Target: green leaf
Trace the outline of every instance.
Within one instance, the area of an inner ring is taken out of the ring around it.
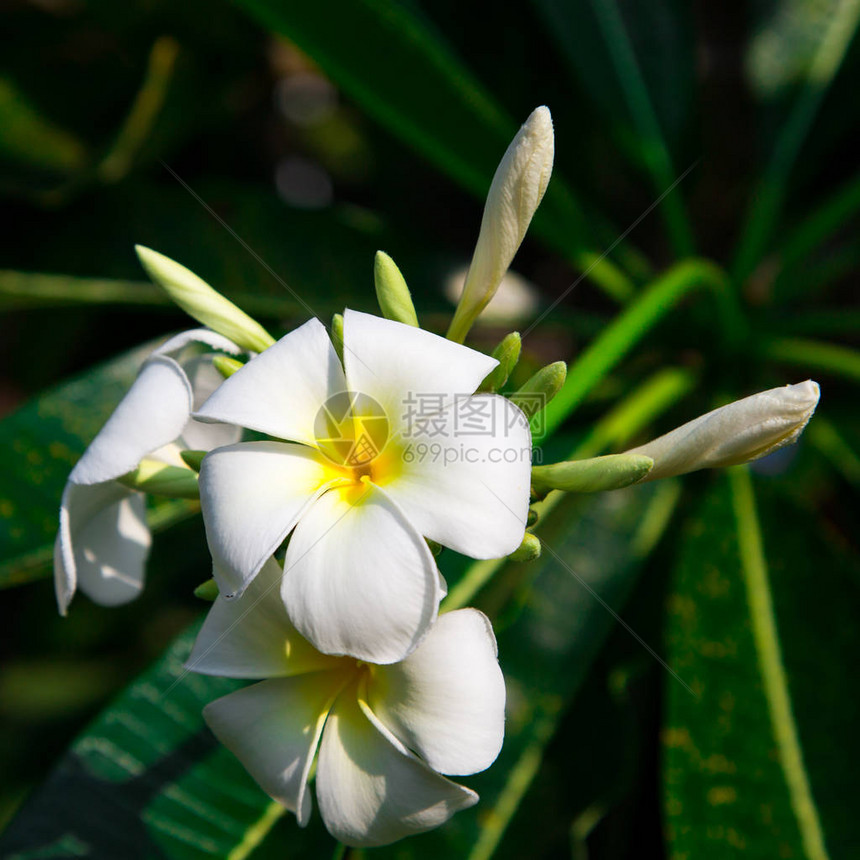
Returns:
[[[429,21],[406,5],[374,0],[323,0],[313,3],[277,3],[270,0],[236,0],[266,27],[292,40],[373,117],[481,199],[486,195],[495,169],[518,126],[493,99],[467,67],[451,50]],[[632,290],[629,280],[606,259],[598,259],[591,246],[589,223],[573,191],[557,176],[552,180],[533,227],[541,236],[616,298],[627,298]]]
[[[0,839],[0,855],[27,860],[56,856],[205,858],[246,858],[283,814],[283,808],[271,802],[232,755],[218,745],[202,721],[201,710],[206,703],[241,686],[235,681],[183,672],[197,630],[196,626],[178,638],[157,664],[141,676],[77,739],[42,788],[27,802]],[[335,844],[322,828],[317,815],[307,830],[285,826],[290,857],[329,857]]]
[[[762,354],[769,358],[801,368],[803,374],[811,376],[818,372],[834,374],[855,382],[860,381],[860,351],[842,345],[802,338],[771,338],[763,342],[760,347]]]
[[[759,263],[781,221],[781,216],[789,179],[826,94],[842,65],[851,42],[860,23],[860,0],[840,0],[824,14],[819,31],[820,37],[804,66],[803,86],[780,130],[758,185],[751,196],[731,271],[736,281],[741,282],[747,279]]]
[[[154,345],[148,343],[49,391],[24,405],[0,422],[0,446],[7,454],[4,467],[0,472],[0,589],[50,575],[53,545],[57,530],[60,500],[69,472],[132,383],[139,367]],[[174,500],[153,501],[151,509],[151,525],[159,529],[186,516],[198,508],[192,503]]]
[[[689,6],[676,0],[657,0],[646,4],[621,3],[618,10],[640,69],[634,72],[642,81],[631,86],[646,86],[664,135],[675,140],[684,127],[693,101],[695,82],[695,39]],[[625,95],[620,75],[627,72],[628,68],[616,67],[616,75],[611,72],[615,61],[612,55],[613,47],[600,28],[598,4],[589,2],[572,3],[561,0],[533,0],[545,21],[548,36],[556,41],[574,74],[593,101],[614,122],[619,122],[619,106],[624,103]]]
[[[638,53],[651,64],[647,67],[655,86],[662,84],[664,88],[656,91],[668,116],[677,117],[690,103],[690,82],[693,78],[692,33],[680,33],[688,22],[680,9],[671,8],[672,3],[627,4],[629,23],[614,0],[600,0],[590,3],[561,3],[556,0],[538,0],[537,4],[546,18],[550,32],[559,42],[568,60],[590,90],[597,103],[616,113],[620,102],[625,102],[636,131],[639,157],[650,175],[657,195],[664,195],[662,210],[675,251],[680,257],[693,253],[693,238],[679,190],[666,194],[678,177],[660,123],[643,65],[633,44],[634,35],[644,42]],[[614,69],[618,87],[607,84],[609,68]]]
[[[541,433],[533,433],[535,445],[546,438],[570,415],[592,389],[663,316],[671,310],[680,299],[697,288],[706,287],[713,291],[721,324],[720,335],[728,341],[743,330],[743,321],[739,319],[722,271],[710,262],[692,259],[679,263],[667,270],[646,287],[588,346],[570,367],[565,384],[544,411],[545,425]]]
[[[86,148],[70,133],[58,127],[42,116],[39,112],[18,89],[12,81],[6,78],[0,78],[0,127],[4,128],[0,139],[0,157],[22,164],[58,174],[71,172],[82,167],[86,159]]]
[[[824,533],[818,533],[817,517],[776,496],[763,478],[757,500],[745,466],[715,479],[684,534],[669,603],[667,634],[670,662],[698,695],[667,686],[663,776],[669,841],[673,857],[721,858],[738,853],[754,858],[790,856],[822,860],[828,856],[823,835],[832,848],[856,844],[860,835],[856,817],[847,813],[842,798],[853,791],[858,744],[856,730],[860,707],[845,691],[859,642],[856,621],[859,599],[855,557],[850,557]]]

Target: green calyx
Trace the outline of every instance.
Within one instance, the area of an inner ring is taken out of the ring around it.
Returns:
[[[552,490],[583,493],[598,492],[623,488],[638,482],[646,477],[654,464],[653,458],[634,454],[616,454],[575,461],[569,461],[532,467],[532,486],[534,495],[538,498],[542,498]]]
[[[494,392],[499,390],[505,383],[518,362],[521,351],[521,338],[519,332],[511,332],[498,344],[491,354],[499,363],[482,382],[478,390],[480,392]]]

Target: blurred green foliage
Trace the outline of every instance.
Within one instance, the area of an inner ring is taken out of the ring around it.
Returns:
[[[140,272],[132,245],[142,243],[181,261],[277,332],[305,319],[305,303],[325,319],[345,306],[373,311],[373,253],[388,250],[409,284],[422,325],[443,332],[451,306],[441,287],[467,260],[492,172],[518,122],[540,103],[551,106],[556,130],[556,167],[547,197],[514,267],[537,287],[539,307],[509,321],[478,324],[471,342],[488,351],[514,326],[523,333],[523,358],[506,388],[513,391],[550,360],[573,360],[541,438],[544,460],[619,451],[730,399],[811,376],[822,384],[822,406],[799,444],[746,471],[564,500],[537,523],[544,555],[528,565],[473,564],[446,551],[439,562],[456,595],[474,600],[495,619],[510,698],[507,745],[493,769],[470,780],[483,802],[434,833],[362,856],[451,857],[856,857],[860,836],[853,804],[860,569],[856,493],[860,486],[859,309],[860,113],[854,91],[860,58],[857,0],[759,0],[742,4],[536,0],[515,4],[325,0],[317,3],[15,0],[4,7],[6,37],[0,83],[0,201],[5,217],[0,266],[0,445],[0,570],[7,655],[0,669],[0,823],[17,815],[0,840],[2,856],[320,857],[335,850],[316,817],[305,833],[283,817],[203,728],[198,709],[227,683],[189,675],[173,686],[202,606],[191,590],[211,575],[199,518],[189,503],[152,503],[156,535],[145,594],[133,605],[106,611],[77,598],[68,619],[55,618],[49,576],[56,512],[67,472],[127,387],[150,340],[189,325]]]

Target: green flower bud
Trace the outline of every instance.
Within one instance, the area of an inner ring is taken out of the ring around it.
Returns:
[[[331,329],[331,338],[333,346],[341,362],[343,362],[344,341],[343,337],[344,329],[344,319],[341,314],[335,313],[332,318]]]
[[[546,366],[538,371],[515,393],[508,398],[525,413],[526,417],[530,419],[539,412],[554,398],[565,382],[567,370],[566,362],[558,361]]]
[[[234,373],[244,367],[243,363],[231,357],[223,355],[215,355],[212,360],[214,368],[226,379]]]
[[[388,319],[416,327],[420,326],[406,281],[391,257],[383,251],[377,251],[374,263],[374,278],[376,294],[379,306],[384,317]]]
[[[492,357],[496,358],[499,362],[498,366],[485,378],[478,390],[482,392],[494,392],[499,390],[505,383],[519,360],[521,349],[521,338],[519,332],[511,332],[499,343],[492,353]]]
[[[150,278],[164,289],[175,303],[197,321],[229,339],[242,348],[260,353],[275,342],[271,335],[258,323],[191,271],[165,256],[148,248],[137,245],[136,250],[140,261]]]
[[[199,598],[208,602],[214,602],[219,595],[219,590],[214,578],[211,578],[197,586],[194,590],[194,596]]]
[[[136,469],[119,478],[119,482],[132,489],[147,493],[174,498],[199,499],[198,475],[192,469],[170,465],[151,459],[144,459]]]
[[[642,480],[653,467],[654,461],[650,457],[632,454],[618,454],[532,467],[532,486],[536,497],[541,498],[552,490],[583,493],[598,492],[623,488]]]
[[[541,544],[539,538],[532,533],[526,532],[520,546],[512,553],[507,557],[512,561],[522,562],[534,560],[540,557],[541,553]]]

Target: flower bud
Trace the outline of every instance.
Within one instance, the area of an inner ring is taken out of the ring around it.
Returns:
[[[196,587],[193,592],[194,596],[208,602],[214,602],[219,595],[219,590],[214,578],[211,578]]]
[[[479,236],[461,297],[447,335],[452,340],[463,342],[474,321],[493,296],[519,248],[531,220],[545,192],[551,173],[554,151],[552,120],[548,107],[538,107],[530,116],[510,144],[494,176],[485,205]]]
[[[532,487],[537,498],[541,498],[552,490],[584,493],[605,491],[623,488],[642,480],[654,466],[654,461],[649,456],[629,454],[609,455],[575,461],[570,461],[532,467]]]
[[[492,352],[492,357],[498,360],[499,364],[484,380],[479,388],[480,392],[495,392],[503,386],[519,360],[521,349],[521,338],[519,332],[511,332],[504,338]]]
[[[419,323],[407,284],[399,269],[391,257],[383,251],[377,251],[374,263],[374,278],[376,294],[379,306],[384,317],[391,320],[418,327]]]
[[[174,498],[199,499],[198,475],[190,468],[169,465],[149,458],[142,460],[136,469],[119,478],[119,482],[132,489],[142,492]]]
[[[336,313],[332,316],[331,331],[331,338],[333,346],[339,359],[343,362],[344,342],[344,318],[342,314]]]
[[[644,445],[626,453],[650,456],[655,462],[645,481],[682,474],[700,469],[736,465],[760,458],[784,446],[795,442],[815,410],[819,399],[819,385],[808,379],[801,383],[764,391],[716,409]]]
[[[509,560],[521,562],[534,560],[540,557],[541,553],[541,543],[538,537],[532,533],[526,532],[520,545],[515,551],[508,556]]]
[[[193,318],[214,331],[226,337],[242,348],[260,353],[274,343],[273,337],[254,320],[192,272],[169,258],[148,248],[137,245],[136,251],[142,265],[152,280],[163,288],[174,302]]]
[[[234,373],[245,366],[242,362],[228,356],[222,355],[215,355],[212,359],[213,366],[225,379],[230,377]]]
[[[565,382],[567,369],[565,362],[558,361],[544,367],[538,371],[515,393],[508,398],[523,411],[526,417],[530,419],[539,412],[554,398]]]

